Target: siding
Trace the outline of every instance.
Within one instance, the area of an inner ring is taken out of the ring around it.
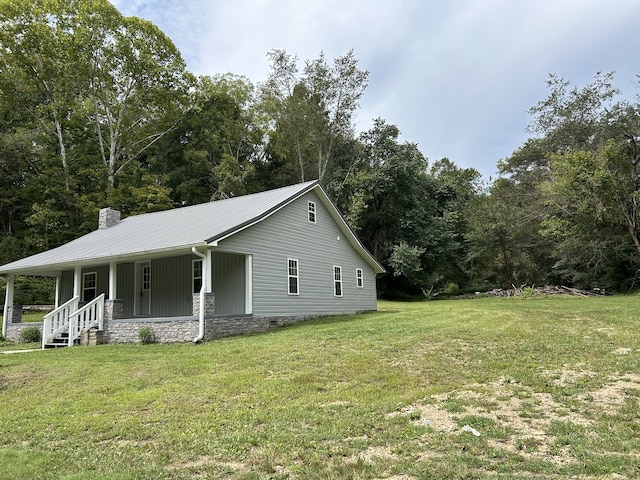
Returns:
[[[151,261],[151,316],[158,317],[192,315],[192,260],[197,257],[190,255],[176,257],[164,258]]]
[[[213,252],[212,257],[212,264],[213,290],[216,296],[215,311],[216,314],[241,314],[245,313],[245,286],[246,282],[245,265],[245,256],[241,255],[222,252]]]
[[[219,242],[219,249],[253,254],[253,314],[258,315],[313,315],[351,313],[356,311],[376,309],[375,273],[366,261],[354,250],[315,193],[309,192],[261,222]],[[299,259],[299,296],[288,295],[287,278],[287,258]],[[333,287],[333,265],[342,266],[343,282],[343,297],[335,297]],[[316,202],[316,224],[308,222],[308,201]],[[364,289],[356,286],[356,268],[363,269]]]

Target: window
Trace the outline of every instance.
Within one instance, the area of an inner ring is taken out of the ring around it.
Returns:
[[[288,291],[289,295],[299,295],[299,278],[298,259],[288,259]]]
[[[150,289],[151,274],[150,270],[150,266],[151,265],[147,264],[142,266],[142,290],[145,291],[149,291]]]
[[[356,271],[356,283],[358,288],[363,288],[363,271],[361,268],[357,268]]]
[[[334,295],[340,297],[342,296],[342,274],[341,267],[339,266],[335,266],[333,267],[334,271]]]
[[[314,223],[316,223],[316,206],[315,202],[309,201],[308,204],[308,218],[309,222]]]
[[[192,267],[193,276],[192,274],[193,281],[193,293],[199,293],[201,289],[203,283],[202,260],[193,260]]]
[[[93,300],[97,295],[97,273],[95,272],[83,273],[83,286],[82,301],[87,302]]]

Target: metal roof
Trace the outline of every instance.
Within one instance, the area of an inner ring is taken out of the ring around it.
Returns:
[[[355,248],[378,270],[382,268],[364,248],[348,227],[333,204],[317,181],[312,181],[254,194],[169,210],[127,217],[111,227],[94,231],[56,248],[0,266],[0,273],[19,273],[48,274],[77,265],[94,265],[129,258],[165,254],[169,252],[189,251],[193,247],[204,247],[262,220],[305,193],[315,189],[325,203],[329,203],[333,208],[332,214],[343,230],[347,229]]]

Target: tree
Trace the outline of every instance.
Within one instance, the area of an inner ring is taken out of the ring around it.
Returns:
[[[119,174],[176,124],[180,117],[190,80],[181,56],[171,41],[154,24],[135,17],[125,18],[106,0],[16,0],[0,3],[0,83],[5,100],[11,98],[16,108],[37,121],[43,132],[55,137],[66,189],[70,191],[73,187],[75,168],[100,158],[103,166],[103,181],[99,188],[111,191]]]
[[[296,179],[303,181],[313,178],[323,181],[328,170],[339,137],[353,137],[353,116],[367,86],[368,72],[358,68],[358,62],[352,50],[334,60],[333,65],[329,65],[323,52],[316,60],[307,61],[300,76],[297,65],[298,59],[282,50],[272,50],[268,54],[272,72],[261,88],[262,104],[270,119],[273,151],[287,158],[288,162],[297,164],[299,175]]]

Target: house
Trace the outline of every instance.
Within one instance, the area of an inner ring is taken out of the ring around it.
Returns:
[[[102,330],[106,342],[138,342],[140,327],[151,327],[160,341],[197,341],[242,333],[262,331],[313,317],[376,310],[376,274],[385,271],[357,238],[320,184],[313,181],[250,195],[120,219],[120,213],[110,208],[100,210],[99,229],[59,247],[1,266],[0,273],[7,281],[3,320],[3,336],[15,340],[25,324],[21,323],[21,306],[13,305],[15,275],[51,276],[56,278],[55,308],[42,322],[43,346],[77,343],[82,332],[92,328]]]

